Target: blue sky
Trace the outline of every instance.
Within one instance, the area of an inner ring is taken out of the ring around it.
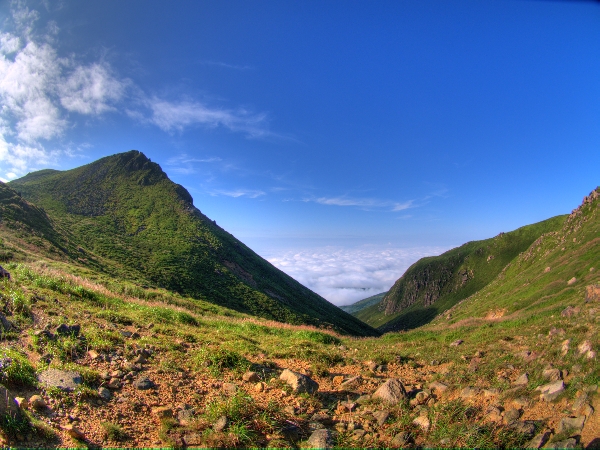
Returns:
[[[3,2],[0,6],[0,178],[7,181],[41,168],[69,169],[118,152],[137,148],[163,167],[167,174],[190,191],[198,208],[270,261],[338,305],[386,290],[417,258],[572,210],[600,181],[600,4],[593,2],[487,0],[483,1],[177,1],[105,1]]]

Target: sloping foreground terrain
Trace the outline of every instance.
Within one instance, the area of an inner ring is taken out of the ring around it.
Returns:
[[[209,301],[242,312],[288,323],[316,325],[359,336],[378,335],[376,331],[328,302],[274,267],[205,216],[193,205],[191,196],[183,187],[172,182],[158,166],[137,150],[107,157],[90,164],[69,171],[41,170],[0,187],[3,228],[8,231],[21,231],[20,239],[29,245],[38,245],[49,257],[70,262],[103,274]]]
[[[412,329],[425,324],[460,301],[477,292],[494,280],[508,264],[544,233],[550,233],[560,229],[566,217],[562,215],[534,224],[525,226],[511,232],[501,233],[494,238],[478,241],[473,241],[434,257],[425,257],[413,264],[392,287],[380,302],[351,314],[384,332]]]
[[[287,325],[254,317],[213,304],[160,289],[139,287],[117,278],[98,282],[82,275],[82,267],[32,253],[35,247],[13,252],[11,261],[2,265],[12,276],[0,282],[1,329],[0,375],[5,402],[0,403],[0,427],[5,445],[36,447],[331,447],[358,448],[373,447],[598,448],[600,432],[598,351],[600,314],[599,195],[594,193],[566,219],[562,228],[535,241],[492,282],[427,325],[408,332],[388,333],[378,338],[355,338],[306,326]]]

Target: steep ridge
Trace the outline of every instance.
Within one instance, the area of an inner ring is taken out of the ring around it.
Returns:
[[[526,249],[543,234],[554,231],[560,228],[566,216],[558,216],[538,223],[522,227],[511,232],[501,233],[496,237],[480,241],[472,241],[435,257],[422,258],[410,267],[396,282],[382,300],[377,304],[361,310],[354,314],[358,318],[384,332],[410,329],[426,324],[436,316],[484,287],[494,279],[510,261]]]
[[[105,262],[102,268],[107,274],[166,289],[258,316],[288,323],[317,325],[356,335],[377,335],[376,331],[328,302],[271,265],[200,212],[193,204],[191,196],[183,187],[172,182],[157,164],[137,150],[103,158],[90,164],[67,171],[44,170],[32,173],[9,184],[26,199],[44,209],[53,230],[68,230],[69,238],[61,231],[64,240],[76,242],[80,252],[93,255]]]

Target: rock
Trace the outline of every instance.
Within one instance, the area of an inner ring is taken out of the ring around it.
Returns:
[[[541,400],[549,402],[555,400],[565,389],[564,381],[560,380],[555,382],[538,387],[536,390],[541,392],[540,397]]]
[[[70,325],[62,324],[55,329],[55,333],[58,335],[71,335],[78,336],[81,328],[79,324]]]
[[[506,424],[510,424],[518,420],[521,416],[521,412],[514,408],[510,408],[512,409],[509,409],[504,412],[503,419]]]
[[[353,431],[352,435],[352,439],[357,440],[362,440],[366,433],[366,431],[362,429],[357,429]]]
[[[184,426],[188,424],[194,419],[195,415],[195,410],[192,408],[186,408],[179,410],[177,413],[177,418],[180,423]]]
[[[206,440],[203,434],[195,432],[190,432],[183,435],[183,441],[186,447],[206,447]],[[159,441],[154,444],[159,444],[163,441]]]
[[[313,415],[310,420],[312,422],[317,422],[322,423],[326,425],[330,425],[333,424],[333,421],[329,415],[325,412],[320,412],[313,414]],[[295,409],[293,413],[294,415],[295,413]]]
[[[572,277],[572,278],[568,280],[567,285],[572,285],[577,282],[577,278],[576,277]]]
[[[551,268],[552,267],[547,266],[549,267],[547,267],[544,269],[544,273],[546,273],[550,272]]]
[[[572,317],[576,315],[580,312],[580,308],[575,308],[571,306],[569,306],[561,312],[561,316],[564,317]]]
[[[427,401],[430,397],[430,393],[427,391],[418,391],[414,399],[420,404],[426,403]]]
[[[238,390],[238,386],[236,384],[232,383],[223,383],[222,388],[224,393],[229,396],[232,396],[236,394]]]
[[[39,374],[38,379],[40,383],[46,387],[55,387],[67,391],[74,391],[82,382],[81,376],[78,372],[72,371],[67,371],[56,369],[47,369]]]
[[[585,299],[586,303],[588,303],[594,301],[600,301],[600,285],[591,285],[586,287],[586,295]]]
[[[307,376],[290,370],[289,369],[285,369],[280,376],[280,379],[284,381],[291,386],[295,394],[306,393],[313,394],[318,391],[319,387],[318,383],[317,383]]]
[[[497,422],[503,421],[502,420],[502,414],[499,408],[492,406],[490,406],[486,411],[485,417],[490,421]]]
[[[431,425],[429,418],[426,416],[420,416],[416,418],[415,418],[412,423],[417,426],[420,427],[423,431],[427,432],[429,429]]]
[[[578,392],[577,395],[578,395],[572,407],[572,411],[576,412],[580,410],[586,403],[588,399],[588,393],[584,392]]]
[[[548,440],[551,434],[548,430],[538,434],[529,441],[525,446],[525,448],[529,448],[536,449],[541,448]]]
[[[452,347],[456,347],[460,345],[464,342],[462,339],[457,339],[459,340],[456,340],[449,345]]]
[[[548,334],[548,337],[551,337],[559,335],[563,335],[565,334],[565,330],[561,328],[551,327],[551,328]]]
[[[560,370],[555,368],[546,368],[542,373],[543,377],[551,381],[558,381],[562,379],[562,375]]]
[[[513,384],[516,386],[525,386],[528,384],[529,380],[528,373],[524,373],[515,380]]]
[[[563,418],[560,422],[558,428],[558,433],[565,433],[569,432],[573,435],[578,434],[582,431],[585,421],[585,416],[582,416],[574,418]]]
[[[396,434],[393,439],[392,438],[391,445],[392,447],[396,447],[403,448],[410,444],[412,440],[411,437],[410,433],[406,432],[401,432],[397,434]]]
[[[219,418],[213,425],[213,430],[217,432],[222,432],[227,427],[229,422],[227,416],[223,415],[219,417]]]
[[[266,384],[263,382],[259,382],[255,384],[254,388],[256,392],[263,392],[266,388]]]
[[[571,340],[572,339],[566,339],[566,340],[562,342],[561,348],[561,352],[562,356],[565,356],[568,352],[570,348]]]
[[[152,412],[154,416],[155,416],[160,420],[164,419],[173,418],[173,411],[171,408],[164,406],[159,406],[161,407],[156,407],[152,409]]]
[[[110,401],[112,397],[112,392],[111,394],[110,390],[105,387],[100,387],[98,390],[98,394],[102,399],[106,401]]]
[[[147,359],[145,355],[143,353],[138,355],[137,355],[135,359],[133,361],[134,364],[143,364],[147,363]]]
[[[591,341],[587,340],[585,340],[577,347],[578,349],[579,354],[582,354],[580,355],[587,353],[592,350],[592,345]]]
[[[464,399],[471,399],[476,396],[481,392],[481,389],[476,387],[467,387],[463,389],[462,389],[460,393],[460,397]]]
[[[516,432],[523,435],[530,440],[534,436],[536,428],[534,421],[516,421],[511,423],[510,427]]]
[[[140,377],[133,383],[135,388],[139,390],[146,390],[151,389],[155,387],[155,383],[153,381],[146,377]]]
[[[449,387],[445,384],[438,381],[435,381],[429,384],[429,388],[438,392],[441,393],[445,392],[448,388]]]
[[[381,426],[385,424],[390,415],[390,412],[386,410],[381,410],[373,412],[373,416],[377,421],[378,425]]]
[[[260,379],[257,373],[252,371],[247,371],[249,372],[244,373],[242,377],[243,381],[256,383],[256,382],[260,381]]]
[[[344,380],[344,377],[340,375],[336,376],[334,376],[332,380],[334,386],[338,386],[342,384]]]
[[[101,356],[94,350],[89,350],[87,353],[87,355],[91,358],[89,359],[95,360],[99,358]]]
[[[85,434],[79,429],[75,426],[71,424],[66,425],[62,426],[62,429],[66,431],[72,438],[83,441],[85,440]]]
[[[366,404],[371,401],[371,396],[369,395],[361,395],[356,399],[356,403],[360,404],[358,405],[362,405]]]
[[[543,448],[547,449],[551,449],[555,450],[562,449],[567,449],[576,448],[577,446],[577,440],[573,438],[570,438],[565,440],[556,442],[552,442],[548,444]]]
[[[320,449],[324,449],[333,448],[334,444],[333,436],[330,430],[324,429],[318,429],[313,432],[309,438],[307,442],[307,446],[311,448]]]
[[[497,388],[492,388],[488,389],[484,389],[483,392],[484,397],[488,398],[498,396],[500,392]]]
[[[106,385],[106,387],[110,389],[117,390],[121,388],[123,386],[122,385],[121,381],[117,378],[110,378],[109,382]]]
[[[40,410],[38,409],[42,409],[46,407],[46,403],[43,397],[39,395],[33,395],[29,400],[29,405],[34,408]]]
[[[400,402],[401,400],[406,398],[406,391],[403,385],[399,380],[395,379],[389,379],[383,384],[378,388],[372,396],[373,399],[379,399],[388,404],[394,405]]]
[[[340,388],[346,390],[352,389],[356,389],[358,387],[362,384],[362,377],[359,375],[350,378],[340,384]]]

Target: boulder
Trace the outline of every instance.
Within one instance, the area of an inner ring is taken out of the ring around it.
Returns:
[[[333,448],[334,444],[333,436],[330,430],[324,429],[317,429],[312,433],[307,442],[307,446],[310,448],[320,449],[324,449]]]
[[[573,435],[578,434],[582,431],[585,421],[585,416],[579,416],[581,417],[569,418],[563,418],[560,422],[558,428],[558,433],[570,433]]]
[[[298,394],[303,393],[307,393],[312,394],[318,391],[319,387],[318,383],[313,380],[307,376],[290,370],[286,369],[280,374],[280,379],[286,382],[293,389],[294,393]]]
[[[153,381],[146,377],[139,377],[134,383],[134,385],[137,389],[142,390],[146,390],[151,389],[155,387],[155,383]]]
[[[257,373],[252,371],[250,371],[245,373],[244,372],[243,378],[242,376],[243,381],[256,383],[256,382],[260,381],[259,377]]]
[[[548,430],[538,434],[531,439],[525,446],[525,448],[537,449],[540,448],[548,441],[551,434]]]
[[[389,379],[376,390],[372,397],[374,399],[379,399],[388,404],[393,405],[398,403],[407,397],[406,391],[403,384],[399,380],[395,379]]]

